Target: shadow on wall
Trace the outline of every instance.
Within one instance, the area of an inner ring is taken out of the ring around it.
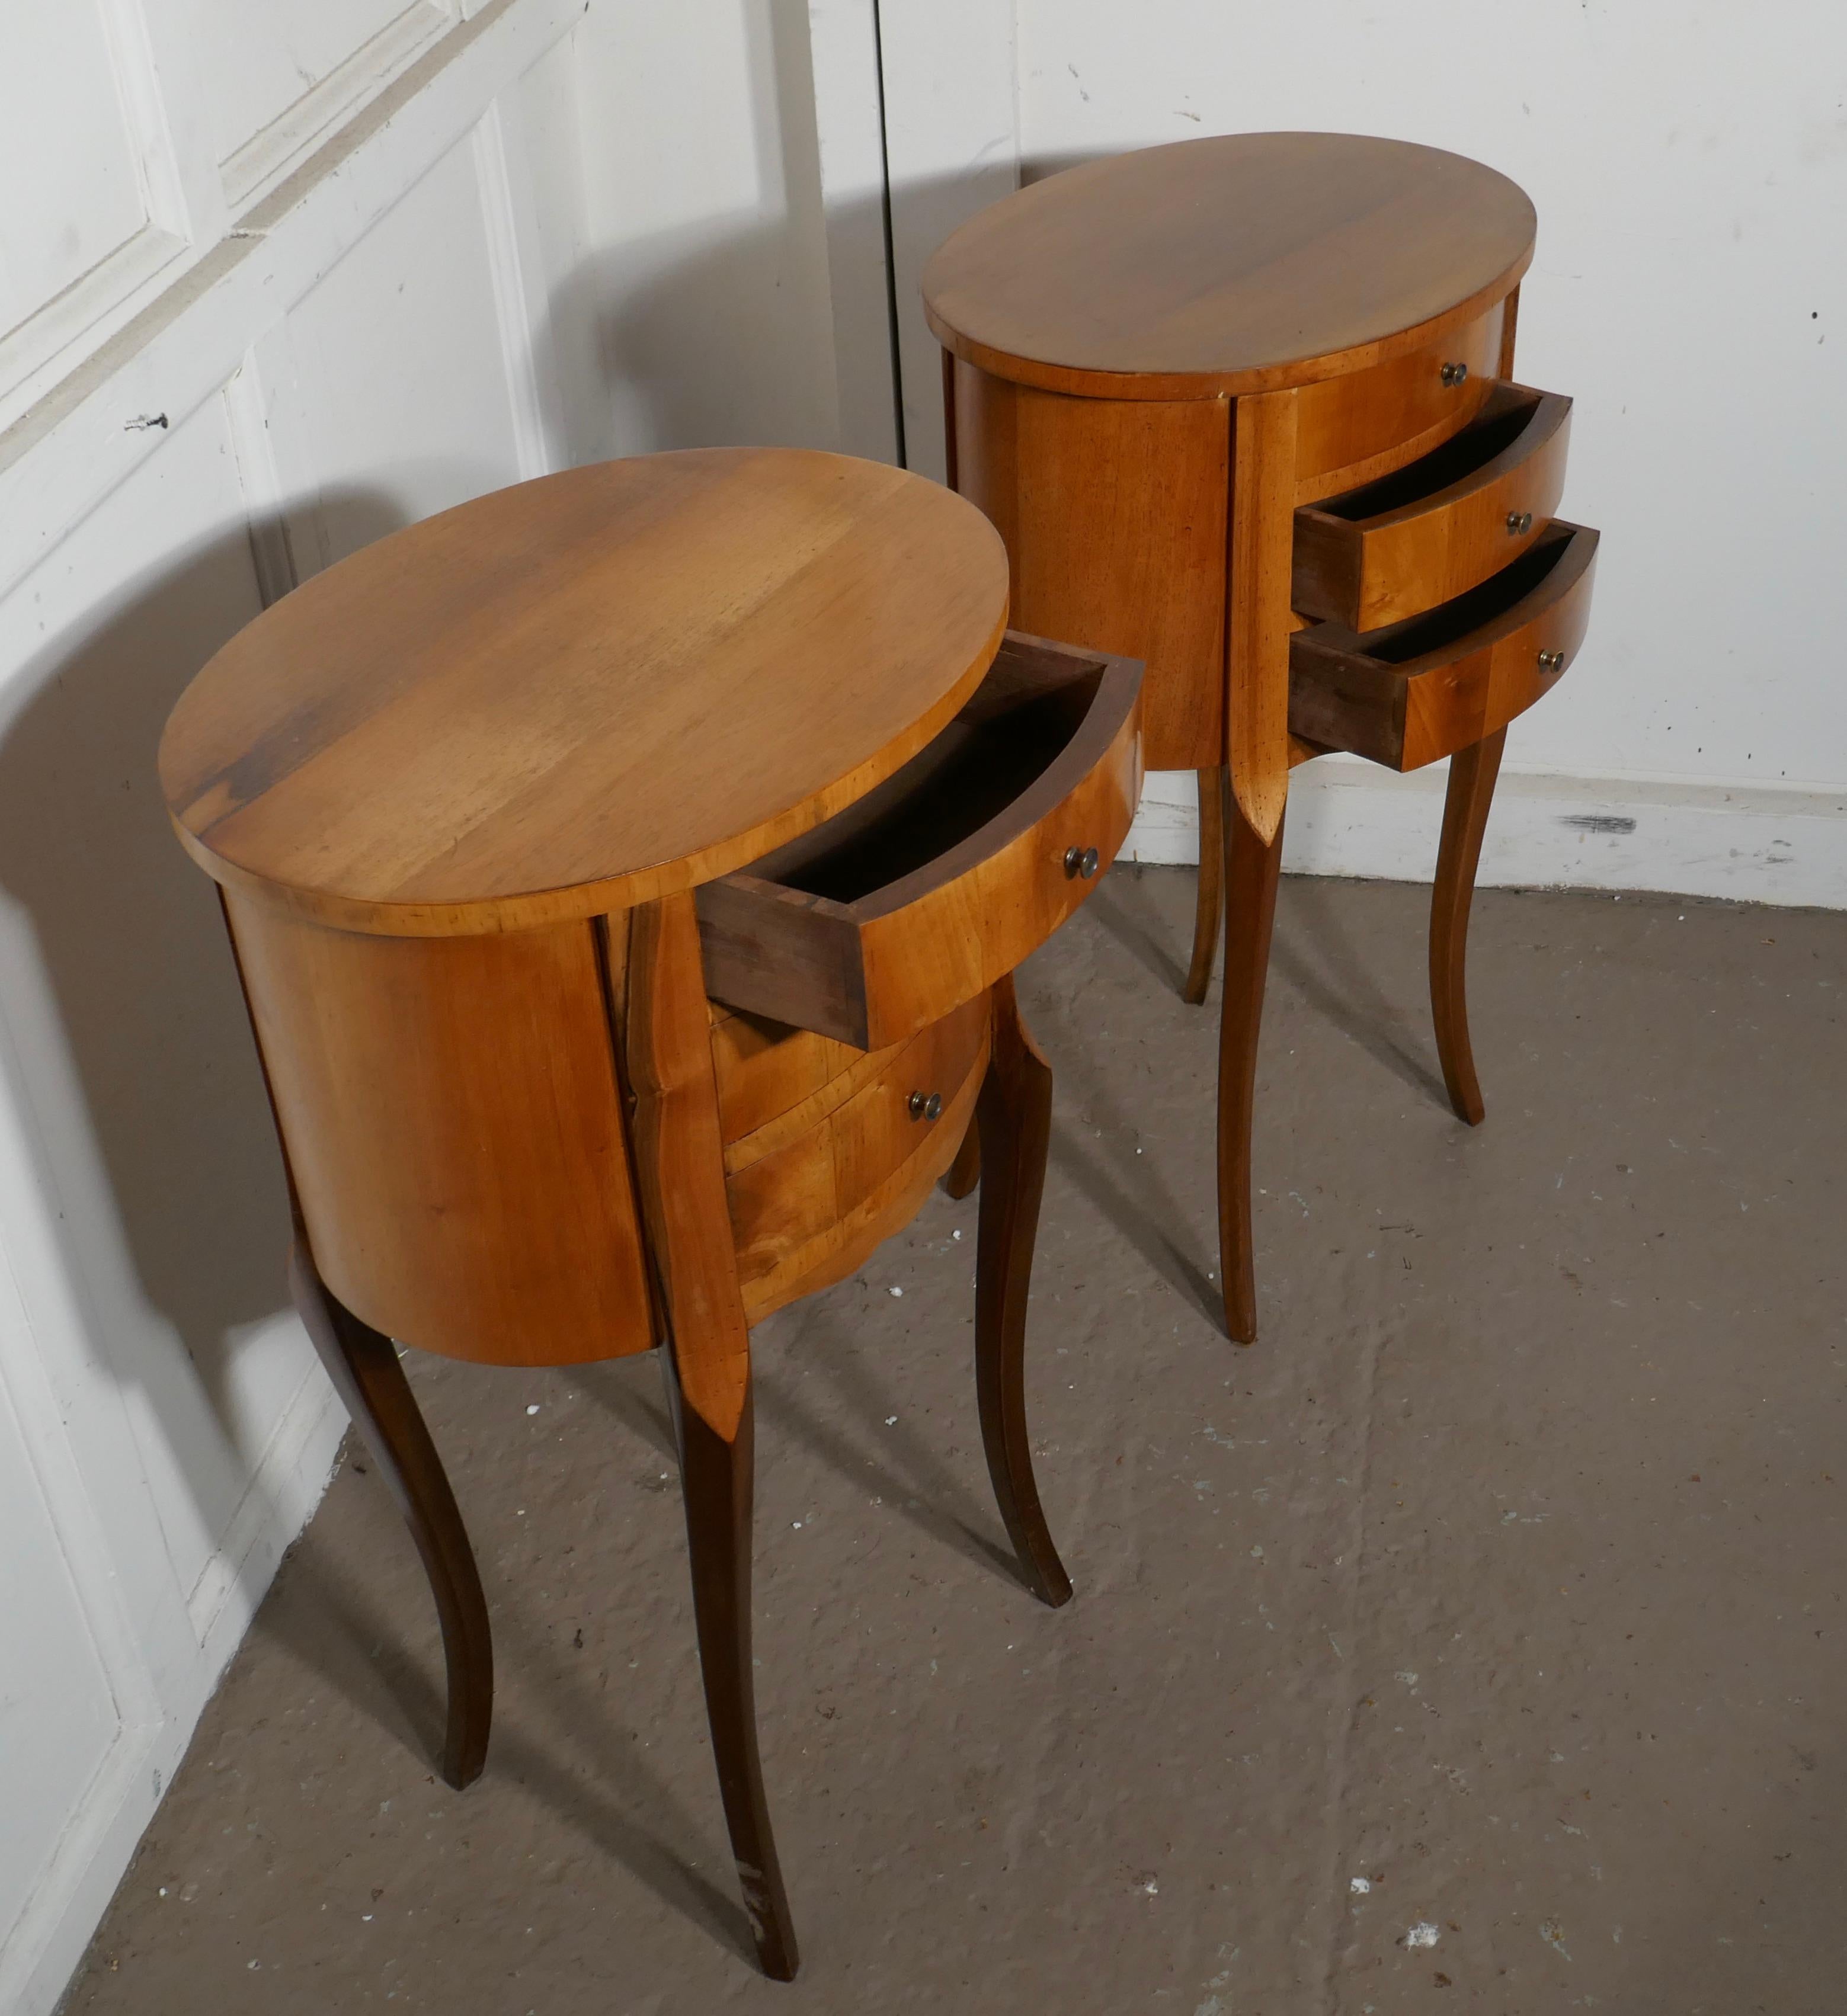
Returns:
[[[821,276],[812,292],[796,235],[787,222],[738,214],[626,243],[589,258],[553,292],[538,347],[558,358],[569,416],[564,455],[575,463],[668,448],[729,445],[811,446],[893,459],[895,388],[889,311],[884,290],[882,205],[869,197],[829,207],[827,237],[855,257],[876,245],[878,271],[866,260],[855,282]],[[912,467],[940,468],[940,370],[932,338],[924,386],[909,402],[930,432],[909,456]],[[934,209],[956,196],[956,183],[916,185],[894,198]],[[920,297],[909,306],[922,327]]]
[[[9,1029],[16,1097],[31,1120],[38,1180],[53,1203],[65,1260],[109,1374],[144,1391],[197,1499],[204,1528],[215,1542],[236,1503],[210,1502],[242,1485],[254,1450],[232,1460],[237,1399],[229,1382],[239,1333],[285,1307],[286,1196],[267,1102],[212,883],[182,852],[167,823],[155,768],[159,737],[176,697],[214,651],[257,611],[249,538],[239,529],[131,589],[103,625],[75,643],[60,640],[18,675],[31,694],[0,733],[0,880],[10,913],[0,925],[0,1007]],[[357,542],[395,530],[401,518],[378,499],[351,496],[326,502]]]
[[[562,360],[576,359],[570,452],[578,461],[668,448],[729,445],[833,446],[837,427],[824,301],[791,313],[787,303],[793,279],[787,232],[777,225],[738,217],[689,226],[611,248],[584,262],[552,296],[549,340]]]
[[[669,448],[733,445],[825,447],[891,459],[895,379],[890,308],[884,293],[884,217],[882,203],[870,196],[829,203],[823,225],[827,255],[817,268],[809,229],[799,218],[736,214],[624,243],[589,258],[553,292],[541,346],[557,358],[571,416],[565,451],[574,462]],[[939,477],[942,468],[939,351],[925,327],[917,282],[928,253],[978,207],[965,176],[948,175],[902,182],[891,191],[892,233],[899,267],[897,306],[906,373],[902,387],[909,466]],[[1037,180],[1102,154],[1055,157],[1032,164],[1022,180]]]
[[[823,209],[808,9],[801,0],[747,0],[737,18],[747,77],[726,87],[734,124],[717,146],[694,124],[675,121],[645,153],[591,145],[585,157],[591,176],[613,176],[620,198],[591,190],[600,249],[553,290],[539,349],[556,357],[565,384],[572,460],[667,448],[729,445],[833,447],[841,444],[835,305],[844,214]],[[880,206],[870,200],[851,207],[855,247],[884,245]],[[632,198],[682,222],[648,234],[627,229],[621,208]],[[882,307],[876,319],[889,431],[889,336]],[[711,190],[715,207],[701,216],[690,191]]]

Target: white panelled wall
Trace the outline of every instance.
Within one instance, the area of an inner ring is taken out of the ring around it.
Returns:
[[[0,2007],[41,2016],[56,2000],[280,1557],[323,1489],[344,1423],[282,1292],[285,1205],[262,1091],[211,891],[167,831],[153,769],[164,713],[210,652],[292,584],[382,533],[492,487],[599,455],[733,441],[838,447],[942,471],[939,367],[915,293],[933,245],[981,204],[1073,158],[1219,130],[1298,125],[1394,133],[1456,147],[1507,170],[1536,196],[1543,238],[1521,314],[1522,375],[1577,397],[1569,509],[1605,532],[1592,639],[1559,693],[1515,728],[1482,869],[1486,880],[1594,883],[1847,905],[1847,686],[1837,671],[1830,500],[1847,404],[1839,367],[1847,121],[1831,92],[1847,59],[1847,16],[1809,0],[1797,34],[1770,33],[1749,10],[1649,0],[1536,0],[1485,16],[1466,0],[1320,0],[1291,9],[1193,0],[63,0],[9,10],[0,35]],[[1424,877],[1433,861],[1440,776],[1402,780],[1330,761],[1297,781],[1288,857],[1295,867]],[[1191,858],[1190,780],[1154,778],[1135,844],[1146,859]]]
[[[283,1291],[286,1209],[266,1104],[212,891],[167,830],[153,772],[160,726],[179,690],[216,646],[295,581],[395,527],[488,489],[600,455],[735,439],[895,450],[876,50],[870,0],[815,13],[758,0],[695,0],[670,9],[571,0],[74,0],[8,10],[0,51],[0,2009],[38,2016],[53,2007],[275,1566],[323,1489],[345,1423]],[[859,129],[829,145],[830,214],[812,76],[819,60]]]

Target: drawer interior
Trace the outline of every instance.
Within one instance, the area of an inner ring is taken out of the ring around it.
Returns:
[[[751,865],[747,874],[834,902],[852,905],[940,859],[1015,805],[1071,744],[1093,707],[1108,661],[1036,647],[1010,635],[983,684],[946,729],[884,783],[821,826]]]
[[[1466,427],[1418,459],[1371,483],[1314,503],[1312,509],[1352,524],[1379,518],[1400,509],[1420,506],[1442,491],[1471,480],[1515,443],[1532,422],[1544,395],[1525,387],[1500,381],[1492,387],[1477,417]]]
[[[810,832],[695,892],[709,999],[869,1051],[899,1042],[979,995],[1035,949],[1081,902],[1129,831],[1140,778],[1138,664],[1009,632],[981,686],[942,733],[888,779]]]
[[[1391,664],[1402,664],[1461,642],[1533,594],[1546,581],[1564,556],[1579,527],[1561,520],[1554,522],[1514,562],[1477,586],[1428,611],[1360,636],[1356,647],[1370,657]]]

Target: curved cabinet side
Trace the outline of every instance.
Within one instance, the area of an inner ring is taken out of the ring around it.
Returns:
[[[1011,625],[1076,647],[1143,660],[1144,761],[1148,769],[1196,769],[1222,762],[1230,403],[1221,398],[1172,401],[1096,399],[1046,392],[995,377],[957,358],[953,365],[949,402],[956,488],[995,523],[1007,546],[1012,577]]]
[[[460,938],[396,938],[336,931],[226,888],[226,910],[315,1268],[339,1300],[373,1329],[427,1351],[485,1363],[553,1365],[594,1360],[650,1348],[656,1337],[594,924],[587,921],[522,933]]]

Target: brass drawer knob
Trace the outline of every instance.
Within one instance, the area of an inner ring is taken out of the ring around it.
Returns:
[[[1086,880],[1093,878],[1098,871],[1100,857],[1096,847],[1081,848],[1074,845],[1067,850],[1064,858],[1064,867],[1068,877],[1081,877]]]
[[[1565,662],[1565,653],[1561,650],[1541,650],[1538,654],[1538,664],[1540,669],[1548,672],[1558,672],[1563,670]]]
[[[1441,383],[1445,386],[1452,387],[1460,386],[1466,382],[1469,375],[1469,366],[1464,361],[1442,363],[1440,373]]]
[[[1509,512],[1506,520],[1506,529],[1510,536],[1519,536],[1530,531],[1532,524],[1532,513],[1528,512]]]
[[[933,1121],[939,1118],[942,1108],[942,1100],[940,1093],[933,1093],[927,1094],[913,1090],[908,1099],[908,1109],[913,1118]]]

